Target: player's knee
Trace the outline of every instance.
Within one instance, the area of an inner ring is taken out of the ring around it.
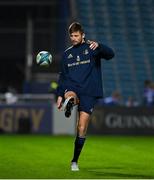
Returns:
[[[71,91],[69,91],[65,93],[64,98],[67,99],[69,97],[73,97],[74,99],[74,104],[78,104],[79,102],[79,100],[75,92]]]
[[[86,134],[86,127],[82,126],[84,125],[79,125],[78,128],[78,132],[79,136],[85,136]]]
[[[76,97],[77,96],[75,92],[71,91],[67,91],[64,96],[65,98],[65,99],[71,96]]]

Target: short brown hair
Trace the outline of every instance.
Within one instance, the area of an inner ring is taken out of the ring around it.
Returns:
[[[78,31],[82,33],[84,33],[84,31],[81,24],[77,22],[73,22],[69,27],[68,30],[69,34],[73,34],[71,33],[76,32]]]

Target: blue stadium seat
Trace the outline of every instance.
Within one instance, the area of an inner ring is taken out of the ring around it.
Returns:
[[[78,17],[85,28],[85,30],[89,37],[94,36],[99,42],[106,43],[114,49],[116,55],[113,61],[110,62],[102,61],[103,78],[104,82],[105,90],[105,95],[110,95],[116,89],[120,89],[122,95],[126,100],[129,95],[136,97],[139,102],[142,96],[144,80],[149,79],[154,81],[154,32],[153,34],[154,26],[154,16],[153,12],[154,2],[153,0],[140,0],[142,1],[134,0],[93,0],[76,1],[78,13]]]

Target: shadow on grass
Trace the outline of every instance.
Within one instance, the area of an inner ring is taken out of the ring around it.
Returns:
[[[154,175],[150,175],[138,174],[134,174],[130,172],[131,173],[118,172],[119,171],[117,170],[121,170],[124,168],[118,167],[107,167],[103,168],[96,168],[94,169],[90,168],[86,168],[87,171],[98,178],[98,179],[101,178],[116,178],[120,179],[127,178],[133,179],[131,178],[138,179],[138,178],[145,179],[154,179]],[[109,172],[108,173],[109,169],[111,169],[115,171],[116,169],[117,171],[117,172]]]

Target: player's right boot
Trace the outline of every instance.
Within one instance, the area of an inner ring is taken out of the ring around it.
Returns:
[[[79,171],[79,168],[77,162],[71,162],[71,171]]]
[[[74,97],[70,96],[72,97],[68,97],[65,101],[63,105],[63,108],[65,112],[65,117],[69,118],[71,116],[71,112],[73,108],[74,104]]]

